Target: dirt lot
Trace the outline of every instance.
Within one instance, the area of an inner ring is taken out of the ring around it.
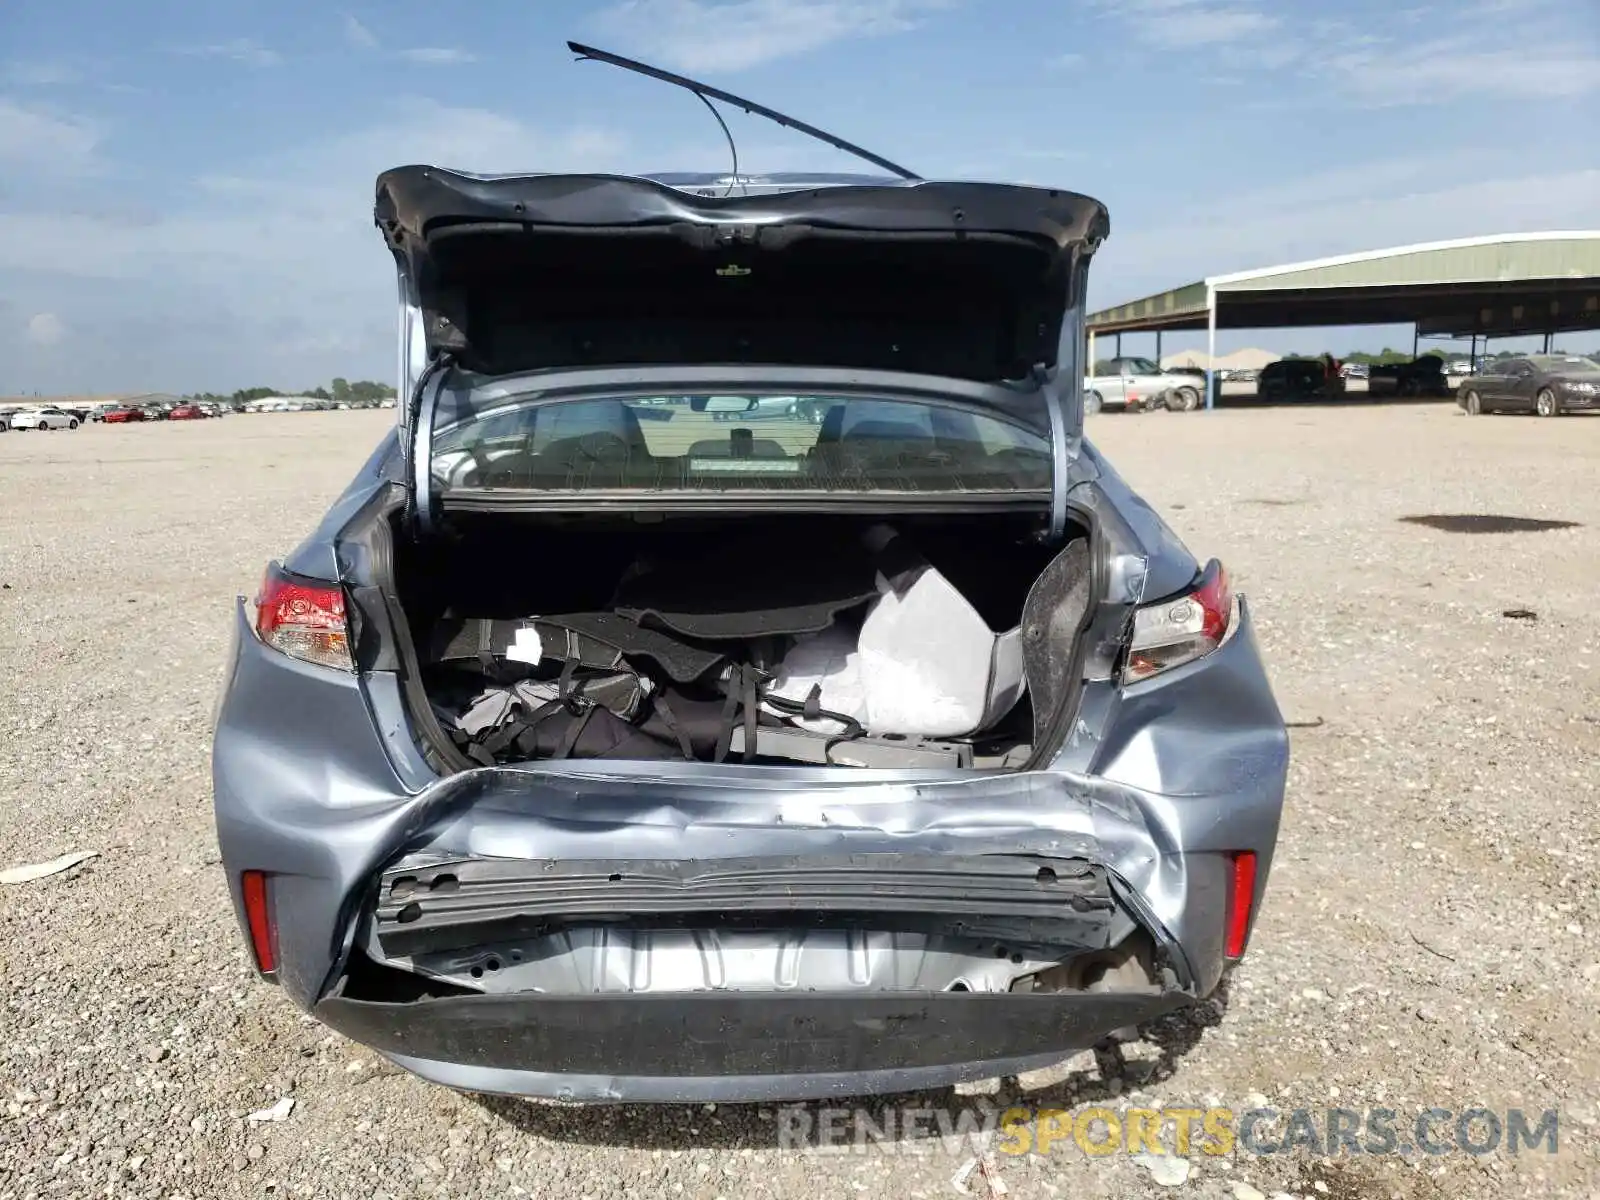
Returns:
[[[1221,556],[1250,595],[1294,744],[1290,806],[1255,945],[1222,1001],[1127,1048],[1123,1061],[1089,1055],[993,1099],[1056,1105],[1394,1108],[1405,1135],[1418,1108],[1559,1109],[1559,1152],[1370,1156],[1190,1154],[1187,1180],[1167,1191],[1147,1161],[1087,1157],[1067,1140],[1046,1156],[996,1156],[961,1182],[970,1195],[1255,1197],[1592,1196],[1600,1185],[1600,642],[1595,638],[1600,537],[1600,419],[1465,418],[1446,405],[1095,417],[1090,433],[1198,552]],[[65,874],[0,890],[0,1196],[946,1196],[969,1153],[926,1140],[843,1154],[777,1148],[780,1113],[757,1107],[585,1109],[470,1099],[416,1081],[304,1019],[274,990],[249,980],[214,849],[207,744],[234,594],[253,590],[265,562],[308,530],[393,416],[382,411],[241,416],[215,421],[0,437],[0,867],[87,848],[101,856]],[[1405,518],[1501,514],[1574,524],[1542,531],[1458,532]],[[948,1093],[905,1100],[947,1114],[991,1101]],[[296,1104],[281,1123],[245,1119],[286,1096]]]

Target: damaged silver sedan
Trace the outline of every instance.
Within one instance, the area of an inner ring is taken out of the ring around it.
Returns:
[[[468,1090],[595,1100],[759,1100],[900,1090],[1031,1070],[1208,995],[1245,949],[1267,878],[1283,803],[1288,741],[1252,635],[1249,608],[1217,562],[1198,562],[1082,436],[1083,302],[1089,261],[1110,227],[1099,202],[1061,190],[888,178],[484,177],[406,166],[378,179],[377,222],[400,271],[403,392],[396,426],[311,537],[268,572],[253,606],[242,600],[214,747],[215,810],[224,864],[256,970],[317,1018],[426,1078]]]

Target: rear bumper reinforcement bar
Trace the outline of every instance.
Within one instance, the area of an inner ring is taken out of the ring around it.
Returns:
[[[386,955],[418,954],[531,935],[562,921],[670,918],[695,914],[742,917],[771,914],[785,924],[850,917],[934,919],[941,929],[977,936],[997,935],[1089,949],[1102,946],[1117,908],[1104,868],[1082,860],[1006,855],[860,854],[852,855],[670,861],[474,859],[398,863],[383,871],[374,915],[376,936]]]

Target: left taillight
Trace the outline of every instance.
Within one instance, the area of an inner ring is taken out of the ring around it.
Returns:
[[[1202,573],[1196,585],[1187,593],[1139,608],[1134,615],[1133,631],[1123,675],[1125,683],[1138,682],[1207,655],[1225,640],[1233,620],[1233,598],[1226,570],[1213,558]]]
[[[291,657],[307,662],[343,670],[352,670],[344,595],[339,586],[288,574],[275,563],[268,567],[256,600],[256,633],[263,643]]]
[[[270,976],[276,972],[277,931],[274,913],[271,904],[268,876],[263,871],[247,870],[241,873],[241,894],[250,944],[257,968],[261,974]]]

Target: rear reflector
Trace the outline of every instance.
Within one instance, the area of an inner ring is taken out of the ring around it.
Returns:
[[[241,891],[251,946],[258,970],[264,975],[274,973],[276,966],[276,927],[269,900],[266,874],[260,871],[248,870],[241,874]]]
[[[268,568],[257,598],[256,631],[262,642],[293,658],[343,670],[352,670],[343,591],[338,585],[291,575],[273,563]]]
[[[1255,851],[1240,851],[1231,856],[1229,881],[1225,941],[1225,958],[1236,960],[1243,956],[1250,926],[1255,889],[1257,857]]]

